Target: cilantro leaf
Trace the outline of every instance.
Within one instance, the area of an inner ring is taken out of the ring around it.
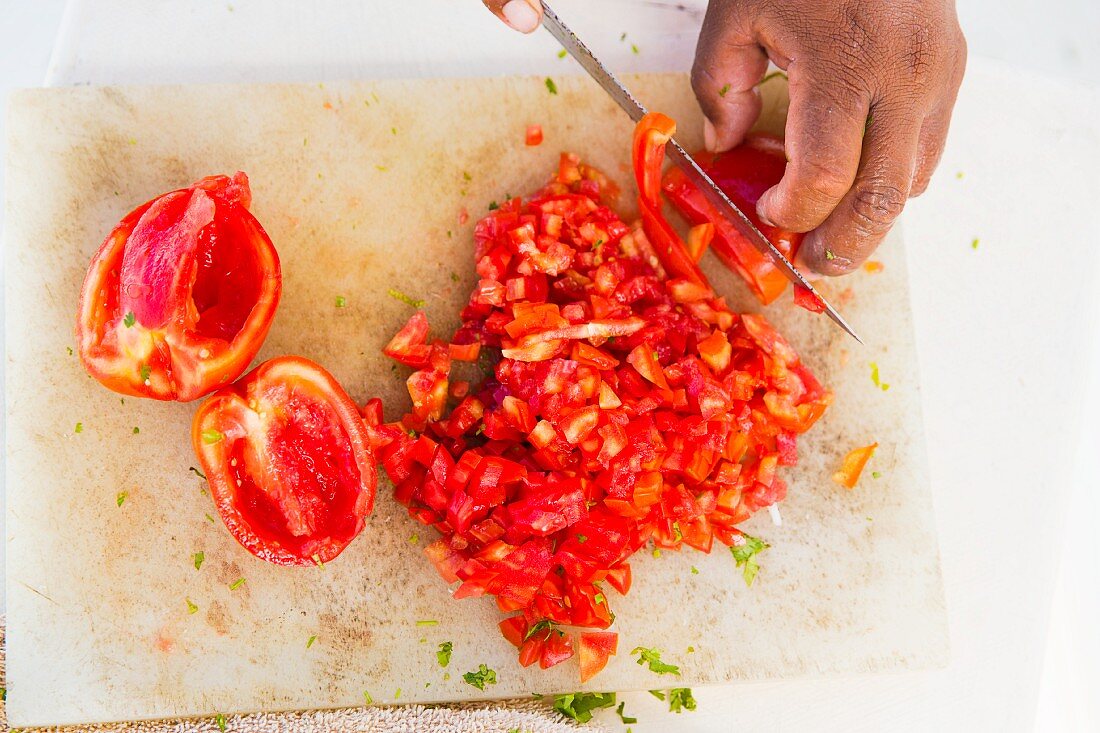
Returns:
[[[691,711],[695,710],[697,706],[690,688],[674,688],[669,690],[669,711],[678,714],[684,709]]]
[[[553,95],[558,95],[558,90],[556,84],[552,78],[546,77],[545,81],[545,85],[549,93]]]
[[[625,702],[620,702],[616,711],[620,718],[623,724],[633,724],[638,722],[636,717],[626,716],[624,712]]]
[[[439,649],[436,653],[438,664],[445,669],[449,664],[453,649],[453,643],[449,641],[440,643]]]
[[[225,437],[220,431],[211,428],[202,431],[201,435],[202,439],[205,444],[214,444],[219,442]]]
[[[307,641],[306,644],[306,648],[308,649],[315,643],[317,639],[317,635],[311,635]]]
[[[200,569],[205,557],[203,551],[199,551],[193,554],[193,560],[196,571]]]
[[[135,324],[136,320],[135,314],[131,310],[124,315],[123,321],[125,328],[131,328]]]
[[[128,492],[123,491],[118,493],[116,497],[116,503],[118,507],[121,507],[123,503],[124,503],[128,496]]]
[[[736,562],[736,567],[743,567],[743,577],[747,586],[751,587],[759,569],[759,567],[754,556],[771,546],[762,540],[750,536],[742,533],[743,544],[731,546],[730,550]]]
[[[593,710],[612,707],[616,704],[616,694],[612,692],[601,693],[597,692],[576,692],[554,696],[553,709],[564,716],[585,724],[593,718]]]
[[[478,689],[483,690],[487,684],[497,684],[497,676],[495,671],[489,668],[483,663],[479,665],[478,670],[469,672],[463,674],[463,678],[466,683]]]
[[[530,626],[522,641],[526,641],[540,632],[552,629],[554,625],[549,619],[543,619]]]
[[[391,297],[415,308],[420,308],[425,305],[425,301],[421,299],[415,299],[396,289],[390,288],[387,292]]]
[[[659,674],[671,674],[679,676],[680,671],[678,666],[666,663],[661,661],[660,657],[661,651],[655,648],[651,649],[641,647],[637,647],[630,653],[639,655],[637,662],[640,666],[648,664],[650,671]]]

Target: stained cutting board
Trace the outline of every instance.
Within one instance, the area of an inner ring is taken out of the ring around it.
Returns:
[[[590,81],[557,78],[558,95],[549,94],[542,78],[303,85],[34,90],[17,95],[11,103],[6,224],[8,717],[13,725],[37,725],[362,704],[366,690],[376,703],[462,700],[578,690],[575,661],[547,671],[521,668],[495,626],[501,616],[489,599],[453,601],[420,551],[434,537],[393,502],[385,484],[365,533],[325,568],[285,569],[258,561],[238,546],[213,515],[186,438],[194,406],[118,398],[85,375],[69,348],[80,283],[91,254],[114,223],[136,204],[205,175],[242,169],[251,176],[255,213],[281,252],[284,298],[260,358],[296,352],[328,366],[358,401],[382,395],[392,417],[408,404],[402,381],[379,350],[412,311],[386,293],[391,287],[423,299],[432,324],[447,335],[472,284],[471,231],[492,200],[531,191],[547,178],[561,150],[574,150],[624,184],[623,213],[630,215],[629,122]],[[655,646],[683,670],[675,685],[929,667],[947,658],[946,623],[926,464],[903,246],[897,233],[880,250],[885,270],[824,285],[868,343],[862,348],[824,320],[782,304],[766,311],[836,394],[836,404],[802,442],[779,527],[764,512],[745,527],[771,543],[755,585],[748,590],[727,551],[638,554],[630,596],[611,595],[622,652],[586,689],[644,689],[669,686],[626,654],[634,646]],[[688,146],[699,145],[700,116],[684,76],[630,78],[645,102],[678,118]],[[869,475],[850,493],[828,479],[847,449],[873,441],[881,443]],[[735,306],[754,310],[742,285],[708,256],[703,266]],[[460,677],[483,662],[497,671],[500,683],[480,692]],[[782,88],[767,91],[766,126],[780,125],[785,105]],[[547,134],[540,148],[523,146],[524,127],[537,121]],[[450,667],[439,668],[434,653],[442,640],[455,644]],[[869,378],[872,361],[891,388],[881,391]]]

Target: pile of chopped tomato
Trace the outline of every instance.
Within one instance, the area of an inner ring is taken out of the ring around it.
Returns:
[[[617,645],[617,635],[605,630],[614,622],[606,587],[625,594],[631,586],[630,556],[648,543],[671,550],[687,545],[708,553],[714,540],[729,546],[745,543],[736,525],[785,497],[786,486],[777,469],[797,461],[796,441],[822,414],[832,398],[763,316],[735,314],[713,291],[660,210],[659,171],[672,120],[651,115],[640,123],[635,138],[644,225],[627,226],[606,203],[612,187],[602,174],[564,153],[553,181],[529,199],[511,199],[478,223],[475,231],[477,283],[451,343],[429,340],[429,322],[419,311],[386,347],[386,354],[416,370],[407,381],[414,408],[400,422],[383,423],[381,402],[373,399],[363,410],[371,443],[409,514],[441,534],[425,551],[457,598],[491,595],[507,617],[499,625],[525,665],[553,666],[574,655],[574,641],[558,625],[578,627],[583,682],[604,667]],[[499,358],[491,375],[478,388],[448,381],[452,360],[476,360],[482,348]],[[445,416],[449,395],[463,395]]]

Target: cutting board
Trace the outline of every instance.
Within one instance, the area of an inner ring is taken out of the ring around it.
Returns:
[[[435,531],[416,525],[392,499],[385,481],[366,529],[341,557],[322,568],[288,569],[269,565],[244,552],[217,520],[186,438],[195,406],[119,398],[88,377],[69,350],[79,288],[90,256],[119,217],[150,197],[210,174],[244,170],[251,176],[255,213],[278,247],[284,270],[283,302],[259,359],[286,353],[306,355],[327,366],[358,401],[379,395],[392,418],[408,406],[402,377],[379,351],[412,310],[386,293],[392,287],[421,299],[437,333],[448,334],[473,282],[471,227],[494,199],[532,191],[549,177],[561,150],[573,150],[623,183],[622,212],[630,217],[629,122],[587,78],[559,78],[553,95],[540,77],[299,85],[31,90],[11,102],[5,246],[7,327],[7,707],[10,723],[21,726],[356,705],[369,693],[375,703],[451,701],[580,690],[575,660],[548,671],[519,668],[514,650],[496,631],[500,615],[489,599],[454,601],[421,552]],[[744,527],[771,543],[754,586],[747,588],[728,551],[638,554],[631,594],[610,594],[622,653],[585,690],[625,690],[812,675],[912,669],[943,664],[947,655],[946,621],[929,488],[902,238],[895,233],[879,252],[885,269],[823,284],[869,345],[861,347],[825,320],[781,303],[766,311],[836,396],[835,405],[802,442],[779,527],[764,512]],[[687,146],[699,146],[700,116],[683,75],[648,75],[628,79],[645,102],[678,118]],[[846,450],[874,440],[881,445],[859,488],[848,492],[828,480]],[[676,680],[655,676],[626,653],[635,646],[659,647],[683,672]],[[704,268],[736,307],[754,311],[744,287],[707,255]],[[785,107],[783,84],[766,85],[765,128],[780,129]],[[497,671],[499,683],[482,691],[463,683],[462,674],[484,663]],[[547,139],[539,148],[522,144],[527,123],[542,123]],[[442,641],[454,642],[450,667],[440,668],[434,652]],[[888,391],[871,382],[874,362]]]

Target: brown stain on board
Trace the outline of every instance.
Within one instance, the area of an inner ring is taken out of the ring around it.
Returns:
[[[125,400],[101,388],[68,355],[77,296],[88,259],[120,217],[147,199],[210,174],[245,170],[252,181],[255,213],[275,242],[284,269],[284,299],[259,359],[293,352],[317,359],[359,400],[381,395],[391,419],[408,403],[403,366],[394,371],[379,350],[414,311],[386,294],[391,287],[421,299],[438,336],[448,336],[473,282],[472,231],[490,201],[535,190],[551,175],[564,148],[613,173],[629,162],[629,121],[586,79],[561,77],[558,97],[547,95],[542,78],[362,83],[300,86],[42,90],[18,95],[13,103],[11,187],[5,230],[9,318],[8,345],[9,672],[40,696],[21,696],[27,714],[77,714],[70,701],[80,699],[88,720],[207,713],[243,708],[357,705],[365,688],[382,701],[402,686],[402,701],[463,699],[579,689],[572,662],[547,671],[522,669],[495,626],[502,616],[489,599],[452,600],[421,551],[435,533],[414,523],[380,480],[375,512],[362,536],[325,568],[277,568],[251,557],[229,536],[187,469],[196,463],[186,437],[195,405]],[[746,589],[726,550],[639,556],[629,597],[610,596],[624,644],[700,650],[680,657],[683,684],[927,664],[943,657],[942,600],[929,509],[903,253],[895,238],[880,249],[887,268],[874,276],[852,275],[856,297],[845,312],[871,346],[857,350],[824,320],[783,305],[765,311],[837,395],[836,404],[800,446],[802,464],[786,474],[790,488],[782,529],[759,516],[745,528],[771,542],[754,588]],[[684,76],[630,78],[651,107],[675,114],[687,147],[698,147],[700,118]],[[883,445],[871,466],[884,480],[844,492],[827,480],[843,452],[875,438]],[[630,659],[620,659],[586,688],[646,689],[653,679]],[[703,266],[735,307],[756,310],[743,286],[708,257]],[[483,694],[462,682],[460,674],[482,663],[497,669],[501,683]],[[456,644],[446,683],[433,652],[444,639]],[[872,359],[890,376],[891,392],[874,389],[865,371]],[[629,175],[615,175],[624,190],[617,209],[631,217],[634,194]],[[543,146],[523,146],[523,127],[538,122],[547,132]],[[73,671],[62,681],[45,680],[41,657]],[[176,651],[163,653],[151,643],[167,627]],[[195,659],[221,670],[221,676],[197,676]],[[120,693],[88,699],[105,681]],[[207,562],[196,572],[190,556],[200,549]],[[342,101],[338,115],[322,107],[326,98]],[[463,118],[461,137],[441,121]],[[417,628],[416,619],[438,619],[438,627]],[[471,219],[460,227],[454,218],[464,206]],[[121,508],[114,503],[120,489],[132,492]],[[765,110],[779,110],[785,102],[768,97]],[[840,364],[839,348],[851,349],[850,363]],[[324,639],[305,652],[310,634]],[[189,616],[185,597],[201,608]]]

